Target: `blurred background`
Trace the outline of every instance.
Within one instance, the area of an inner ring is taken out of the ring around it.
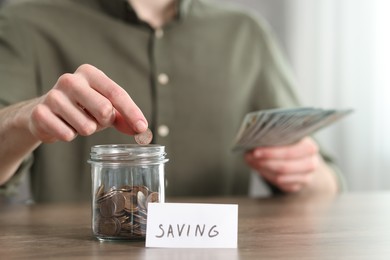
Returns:
[[[274,31],[297,77],[298,91],[303,105],[325,108],[353,108],[354,113],[333,125],[318,132],[316,136],[324,148],[333,155],[344,173],[349,191],[390,190],[390,138],[386,135],[390,133],[390,101],[390,18],[390,1],[386,0],[247,0],[223,0],[242,4],[250,7],[267,19]]]
[[[390,120],[388,114],[390,110],[390,32],[388,28],[390,24],[390,1],[386,0],[227,0],[220,0],[238,3],[249,7],[267,19],[271,26],[296,75],[299,94],[303,105],[325,108],[351,108],[355,110],[353,114],[329,127],[319,131],[316,136],[325,150],[333,155],[345,175],[349,191],[390,190],[390,139],[387,135],[390,131]]]

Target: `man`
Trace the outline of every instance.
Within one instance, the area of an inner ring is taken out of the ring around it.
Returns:
[[[316,143],[308,137],[291,146],[270,148],[257,148],[243,155],[231,153],[231,144],[243,116],[250,111],[274,107],[289,107],[298,105],[292,86],[291,76],[266,24],[245,11],[210,1],[138,0],[83,0],[34,0],[4,6],[0,18],[0,76],[1,80],[0,99],[3,108],[0,112],[0,183],[6,192],[22,175],[31,174],[32,192],[36,201],[78,200],[89,197],[90,189],[87,160],[90,147],[95,144],[132,142],[130,136],[145,131],[149,126],[155,134],[154,142],[166,146],[170,162],[167,166],[167,194],[172,196],[199,195],[230,195],[247,193],[249,165],[275,190],[286,193],[324,192],[333,194],[340,188],[334,171],[319,153]]]

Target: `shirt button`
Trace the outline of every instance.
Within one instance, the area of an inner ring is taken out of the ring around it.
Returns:
[[[169,78],[167,74],[163,73],[162,73],[158,75],[158,81],[161,85],[165,85],[169,82]]]
[[[156,29],[154,33],[155,34],[155,38],[159,39],[163,37],[164,35],[164,31],[160,28],[158,29]]]
[[[160,125],[157,130],[158,133],[160,137],[165,137],[169,135],[169,130],[168,126],[164,125]]]

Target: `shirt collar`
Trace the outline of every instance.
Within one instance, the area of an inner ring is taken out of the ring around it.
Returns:
[[[118,18],[130,23],[139,24],[144,24],[144,22],[140,21],[131,5],[129,4],[127,0],[98,0],[99,3],[106,12],[111,15]],[[192,0],[177,0],[177,4],[179,5],[178,9],[179,11],[177,15],[175,20],[180,20],[184,18],[187,14]]]

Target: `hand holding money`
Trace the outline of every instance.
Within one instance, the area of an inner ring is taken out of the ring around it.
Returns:
[[[317,145],[311,138],[307,137],[296,143],[291,145],[274,147],[258,147],[246,153],[245,156],[246,162],[262,176],[266,180],[280,189],[285,192],[297,192],[311,184],[312,181],[320,166],[321,157],[318,150]]]
[[[20,118],[14,119],[18,122],[22,122],[23,127],[28,130],[35,142],[71,141],[79,135],[88,136],[109,127],[115,127],[117,130],[126,134],[133,135],[145,131],[148,126],[147,121],[139,107],[134,102],[126,91],[97,68],[90,65],[82,65],[73,73],[68,73],[60,76],[53,88],[41,97],[9,107],[10,114]]]
[[[246,151],[245,156],[246,162],[262,176],[266,180],[280,189],[285,192],[296,192],[308,187],[316,186],[315,190],[325,190],[335,192],[338,185],[333,171],[323,160],[318,150],[317,145],[309,136],[319,130],[334,123],[352,112],[351,109],[343,110],[329,109],[331,110],[302,107],[304,108],[276,109],[262,110],[248,113],[245,117],[235,139],[233,150],[238,151]]]

